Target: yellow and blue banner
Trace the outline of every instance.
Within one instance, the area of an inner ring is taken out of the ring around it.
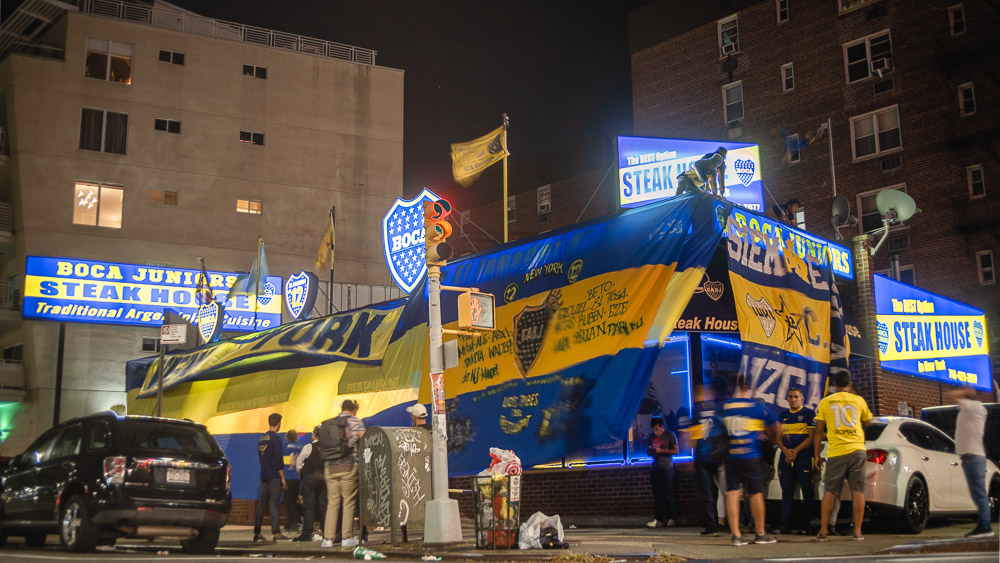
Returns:
[[[984,311],[948,299],[889,278],[876,273],[874,280],[879,357],[882,368],[952,385],[971,386],[983,391],[991,390],[991,370],[986,319]]]
[[[499,162],[509,154],[506,147],[504,127],[502,126],[472,141],[451,144],[451,155],[453,166],[453,176],[456,182],[460,183],[463,187],[467,187],[476,181],[481,174],[489,167]]]

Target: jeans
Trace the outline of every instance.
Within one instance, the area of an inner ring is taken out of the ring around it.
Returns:
[[[303,476],[301,494],[303,498],[303,510],[304,520],[301,535],[305,537],[311,537],[313,533],[314,522],[319,522],[322,530],[328,503],[325,480],[323,476],[319,473]]]
[[[990,528],[990,506],[985,484],[986,457],[977,455],[966,454],[961,456],[961,464],[964,471],[972,499],[978,508],[977,521],[978,526],[982,528]]]
[[[270,505],[270,509],[269,513],[271,530],[273,535],[278,535],[280,532],[279,513],[278,504],[280,500],[282,485],[280,478],[261,481],[259,491],[259,502],[256,510],[254,524],[254,535],[261,534],[265,505]]]
[[[694,464],[694,482],[697,495],[706,529],[714,529],[718,527],[719,516],[718,503],[719,494],[718,479],[722,465],[720,462],[708,462],[696,460]]]
[[[286,529],[290,529],[299,524],[301,515],[299,509],[298,500],[300,485],[300,479],[286,479],[287,490],[285,492],[285,497],[284,501],[286,514]]]
[[[675,506],[673,485],[674,473],[673,466],[667,468],[653,467],[651,471],[651,482],[655,508],[655,519],[661,522],[665,523],[669,520],[674,519],[676,510]]]
[[[800,452],[791,466],[786,462],[784,455],[780,456],[778,471],[780,484],[782,493],[780,522],[781,526],[787,528],[791,522],[792,510],[796,485],[800,487],[802,502],[802,515],[795,521],[799,523],[798,528],[807,530],[813,517],[814,493],[812,479],[813,457],[809,455],[804,455]]]
[[[353,518],[357,498],[358,468],[352,459],[344,463],[326,465],[324,469],[324,477],[326,482],[328,502],[324,530],[324,537],[331,539],[335,536],[335,523],[343,508],[343,515],[341,519],[341,531],[343,540],[353,537]]]

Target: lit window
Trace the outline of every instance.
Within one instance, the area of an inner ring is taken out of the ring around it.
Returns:
[[[83,108],[81,121],[79,149],[88,150],[126,155],[128,120],[128,114],[95,109]]]
[[[725,56],[739,51],[738,17],[734,15],[718,22],[718,32],[721,55]]]
[[[869,78],[873,73],[881,76],[880,71],[887,71],[891,69],[892,58],[891,39],[887,30],[847,44],[843,45],[848,84]]]
[[[152,203],[155,203],[167,205],[177,205],[178,194],[176,191],[158,190],[151,190],[150,194]]]
[[[243,64],[242,70],[243,76],[249,77],[253,77],[261,79],[267,79],[267,68],[265,67],[249,64]]]
[[[159,352],[160,348],[160,339],[155,337],[142,337],[141,352]]]
[[[100,39],[87,38],[87,54],[85,64],[85,73],[87,77],[127,84],[131,84],[133,45]]]
[[[724,118],[727,123],[740,120],[744,117],[742,86],[741,82],[736,82],[723,87],[724,109]]]
[[[896,106],[880,110],[850,119],[853,142],[854,158],[856,159],[884,152],[901,147],[901,137],[898,111]]]
[[[240,142],[250,144],[264,146],[264,133],[260,132],[254,132],[243,130],[241,130],[239,137]]]
[[[181,122],[176,120],[157,118],[154,119],[154,126],[155,130],[178,134],[181,132]]]
[[[993,255],[991,250],[977,252],[976,256],[979,275],[980,284],[985,285],[990,284],[994,284],[996,280],[995,273],[995,269],[993,259]]]
[[[794,76],[793,63],[788,63],[781,66],[781,72],[783,88],[784,93],[794,90]]]
[[[970,198],[980,198],[986,195],[984,176],[983,168],[981,164],[967,167],[967,178],[969,189]]]
[[[539,215],[551,212],[551,184],[540,187],[536,189],[537,198],[537,212]]]
[[[858,207],[861,213],[859,224],[861,234],[875,232],[883,227],[883,218],[877,207],[877,196],[879,192],[885,189],[894,189],[906,193],[907,191],[905,183],[858,194]],[[908,222],[890,223],[890,231],[902,228],[908,227]]]
[[[974,114],[976,111],[976,103],[973,83],[969,82],[958,87],[960,110],[962,116],[966,116]]]
[[[237,207],[236,209],[237,213],[244,213],[262,215],[262,202],[258,200],[237,200]]]
[[[801,161],[800,142],[800,138],[799,134],[791,134],[786,137],[786,153],[789,163],[797,163]]]
[[[777,20],[779,24],[785,22],[789,20],[789,0],[776,0],[777,16]]]
[[[75,224],[115,228],[121,228],[122,220],[123,186],[118,186],[87,182],[75,182],[73,223]]]
[[[959,4],[948,7],[949,19],[949,23],[952,37],[965,33],[966,29],[966,24],[963,4]]]
[[[183,53],[160,49],[159,52],[159,61],[183,66],[185,62],[185,54]]]
[[[507,209],[508,217],[507,219],[508,223],[516,221],[516,201],[515,196],[509,196],[507,200]]]

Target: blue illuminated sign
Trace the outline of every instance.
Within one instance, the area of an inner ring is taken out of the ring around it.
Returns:
[[[199,315],[199,305],[195,297],[200,270],[59,258],[29,256],[26,263],[24,296],[22,311],[24,318],[71,322],[144,326],[161,326],[164,309],[169,308],[176,311],[189,322],[196,323]],[[238,274],[225,272],[209,272],[209,284],[217,300],[224,301],[225,313],[222,331],[254,331],[281,325],[281,277],[267,276],[255,307],[252,296],[238,296],[229,301],[225,298]],[[206,311],[204,320],[211,318],[211,311]]]
[[[304,320],[310,317],[317,297],[319,281],[317,276],[310,272],[300,271],[300,273],[289,277],[285,286],[285,302],[288,310],[294,320]]]
[[[436,201],[440,198],[425,188],[418,196],[410,200],[397,199],[383,219],[383,235],[384,255],[392,277],[396,284],[406,293],[412,292],[427,271],[426,258],[426,250],[424,244],[423,201]]]
[[[618,161],[619,201],[622,208],[634,207],[677,196],[677,176],[689,170],[694,162],[721,146],[727,148],[724,198],[746,209],[764,212],[763,186],[758,145],[725,141],[713,141],[619,136],[618,141]]]
[[[877,274],[874,278],[879,355],[881,366],[886,369],[954,385],[967,385],[986,391],[991,389],[991,371],[986,320],[983,311]]]

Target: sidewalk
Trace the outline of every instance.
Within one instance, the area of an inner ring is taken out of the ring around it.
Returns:
[[[933,527],[918,535],[906,535],[887,533],[866,533],[865,541],[855,542],[848,536],[831,537],[827,543],[814,542],[810,536],[776,536],[780,542],[770,545],[731,546],[728,533],[715,538],[699,536],[700,528],[590,528],[565,530],[565,541],[570,544],[569,550],[519,550],[515,549],[475,550],[473,529],[463,528],[464,541],[458,544],[430,547],[420,542],[421,531],[410,530],[410,542],[396,546],[390,545],[389,531],[370,531],[367,547],[397,559],[418,559],[427,554],[447,560],[547,560],[570,554],[600,556],[618,560],[648,560],[652,557],[674,556],[689,560],[712,559],[854,556],[882,553],[999,553],[1000,545],[996,537],[983,540],[966,540],[963,536],[972,526],[965,521]],[[218,548],[220,554],[263,556],[267,554],[340,558],[351,558],[352,549],[338,547],[322,549],[317,542],[294,542],[288,541],[253,543],[251,526],[228,526],[223,529]],[[166,542],[135,544],[124,539],[119,545],[142,549],[164,549]]]

